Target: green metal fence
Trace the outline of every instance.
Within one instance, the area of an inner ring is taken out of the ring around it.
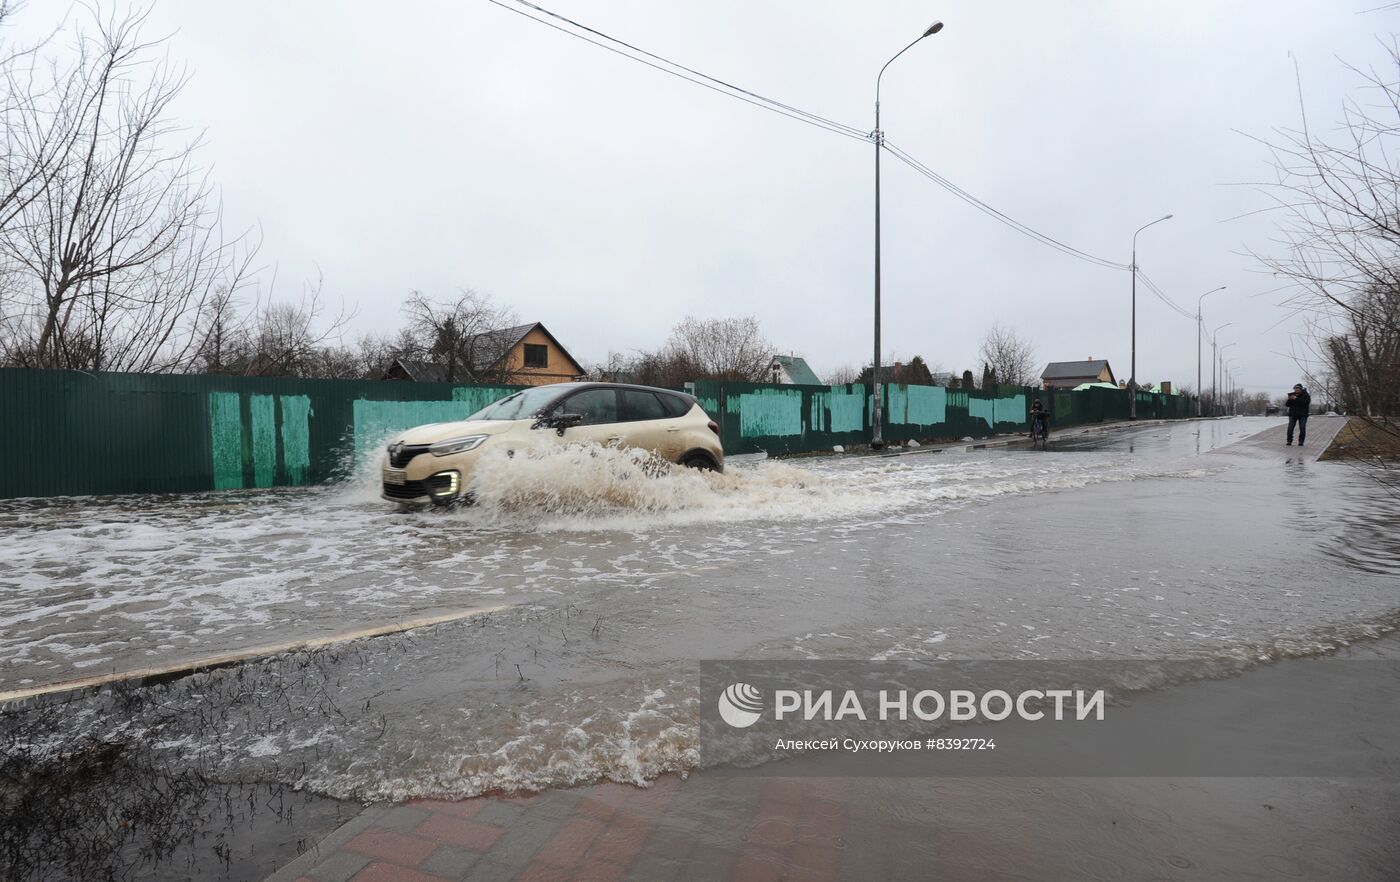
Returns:
[[[834,387],[740,383],[696,382],[690,388],[719,424],[726,453],[784,453],[821,450],[869,441],[872,415],[871,396],[864,385]],[[1039,398],[1052,415],[1052,426],[1060,428],[1129,418],[1129,392],[1099,387],[1080,391],[1044,391],[1030,387],[1000,386],[990,390],[961,390],[898,384],[884,386],[883,437],[888,441],[976,438],[1027,431],[1030,403]],[[1183,418],[1189,415],[1189,398],[1138,392],[1138,418],[1143,419]]]
[[[0,368],[0,498],[38,496],[176,492],[316,484],[344,475],[359,455],[381,443],[386,436],[415,425],[461,418],[518,387],[396,382],[74,372]]]
[[[133,493],[165,493],[317,484],[340,477],[393,434],[416,425],[460,419],[518,387],[400,382],[105,373],[0,368],[0,498]],[[691,389],[719,424],[727,453],[822,451],[869,440],[872,401],[865,386],[815,386],[698,382]],[[973,391],[890,384],[885,390],[885,437],[892,441],[974,437],[1026,430],[1029,403],[1039,396],[1050,410],[1056,427],[1128,418],[1128,392],[1109,389],[1051,393],[1019,386]],[[1139,393],[1139,418],[1180,418],[1190,415],[1188,398]]]

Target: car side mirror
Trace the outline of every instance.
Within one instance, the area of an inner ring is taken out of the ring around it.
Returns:
[[[536,421],[532,428],[554,428],[561,437],[567,428],[580,424],[584,418],[584,414],[572,413],[559,413],[544,417]]]

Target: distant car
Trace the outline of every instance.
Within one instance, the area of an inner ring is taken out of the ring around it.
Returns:
[[[1282,412],[1280,406],[1271,404],[1266,406],[1265,411],[1265,416],[1271,416],[1278,415]]]
[[[693,396],[670,390],[627,384],[599,383],[562,383],[529,388],[510,395],[457,422],[423,425],[403,432],[389,443],[382,464],[382,498],[405,505],[442,504],[471,500],[468,489],[479,457],[492,450],[530,446],[542,438],[562,444],[585,443],[647,449],[673,464],[722,472],[725,459],[718,427]]]

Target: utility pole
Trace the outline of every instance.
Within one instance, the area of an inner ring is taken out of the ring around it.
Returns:
[[[1196,316],[1198,334],[1196,338],[1197,358],[1196,413],[1197,418],[1202,415],[1202,399],[1203,393],[1201,363],[1201,354],[1203,332],[1202,305],[1204,298],[1210,294],[1225,290],[1227,286],[1222,286],[1203,293],[1198,299],[1198,310]]]
[[[1136,420],[1136,396],[1137,392],[1136,373],[1136,281],[1137,275],[1136,250],[1136,241],[1138,234],[1148,227],[1171,218],[1173,214],[1168,214],[1140,227],[1134,234],[1132,241],[1132,257],[1130,266],[1132,279],[1131,284],[1131,352],[1130,379],[1128,385],[1130,396],[1130,420]]]
[[[1226,327],[1230,326],[1233,322],[1227,322],[1218,327],[1211,335],[1212,343],[1212,416],[1216,415],[1219,404],[1217,381],[1218,371],[1218,360],[1217,339],[1218,333]]]
[[[883,448],[882,426],[883,412],[881,374],[881,200],[880,161],[883,145],[883,133],[880,126],[880,93],[881,81],[886,68],[897,58],[920,41],[941,31],[943,27],[942,22],[934,22],[925,32],[893,56],[882,66],[877,77],[875,108],[875,127],[872,135],[875,147],[875,204],[874,237],[874,346],[872,366],[872,390],[873,398],[871,448],[878,450]]]
[[[1229,416],[1229,394],[1226,370],[1225,366],[1226,362],[1224,355],[1225,351],[1232,346],[1236,345],[1238,341],[1234,341],[1223,346],[1219,347],[1220,369],[1220,373],[1221,385],[1228,387],[1225,389],[1227,398],[1224,414]]]

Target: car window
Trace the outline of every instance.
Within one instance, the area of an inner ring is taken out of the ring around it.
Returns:
[[[514,420],[532,417],[543,411],[563,394],[558,386],[542,386],[519,391],[495,402],[467,417],[470,420]]]
[[[623,421],[638,421],[664,419],[668,416],[657,396],[651,392],[623,389],[621,393],[623,401]]]
[[[668,416],[673,417],[679,417],[687,414],[692,406],[691,402],[678,396],[661,393],[656,393],[666,410]]]
[[[555,412],[560,413],[580,414],[584,417],[579,425],[594,425],[618,422],[618,416],[616,390],[609,388],[600,388],[582,391],[570,396],[561,403]]]

